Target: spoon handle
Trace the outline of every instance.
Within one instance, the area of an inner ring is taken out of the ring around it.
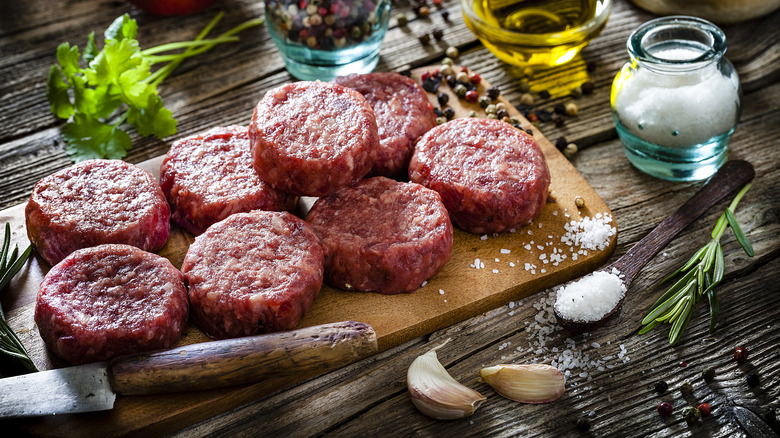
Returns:
[[[608,272],[613,266],[625,275],[624,281],[626,285],[630,284],[639,272],[646,264],[650,260],[678,234],[712,206],[730,193],[740,188],[753,179],[755,172],[751,164],[743,160],[735,160],[726,162],[719,170],[699,191],[676,211],[662,222],[616,261],[606,268]]]

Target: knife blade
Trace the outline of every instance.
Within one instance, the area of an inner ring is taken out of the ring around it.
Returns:
[[[0,418],[16,418],[57,414],[86,412],[113,409],[116,394],[136,395],[209,389],[259,381],[264,378],[305,373],[310,376],[351,363],[376,352],[378,348],[376,334],[370,325],[352,321],[345,321],[276,333],[193,344],[161,351],[123,356],[108,361],[52,370],[0,379]]]
[[[755,438],[777,438],[778,436],[765,421],[752,411],[741,406],[734,406],[733,412],[738,424],[747,432],[750,437]]]

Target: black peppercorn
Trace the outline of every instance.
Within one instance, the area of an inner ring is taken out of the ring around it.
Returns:
[[[552,115],[552,120],[554,123],[556,127],[562,127],[565,123],[565,117],[558,113],[556,113]]]
[[[715,375],[715,371],[713,367],[709,367],[703,371],[702,375],[704,379],[706,382],[710,382],[714,379]]]
[[[443,113],[446,118],[450,120],[454,118],[455,114],[454,108],[448,107],[443,110]]]
[[[500,89],[495,86],[490,86],[486,91],[486,95],[492,100],[497,100],[500,95]]]
[[[442,18],[445,22],[449,22],[449,15],[450,15],[449,11],[445,9],[446,10],[442,10],[441,13]]]
[[[430,42],[430,35],[426,33],[419,36],[418,39],[422,45],[428,45]]]
[[[561,151],[566,147],[568,143],[566,139],[566,138],[561,136],[556,139],[555,144],[556,148]],[[667,384],[664,382],[659,382],[665,385]],[[664,386],[664,391],[666,390],[666,386]],[[658,381],[656,384],[659,383]]]
[[[434,28],[432,31],[432,34],[435,40],[437,41],[441,41],[443,38],[444,34],[443,30],[438,28]]]
[[[526,129],[525,132],[530,135],[533,136],[533,130],[529,128],[530,129]]]
[[[746,379],[748,386],[752,388],[758,386],[760,382],[760,378],[758,374],[752,373],[754,374],[749,374]]]
[[[657,393],[662,394],[666,392],[668,388],[668,386],[667,382],[661,380],[654,383],[654,389]],[[564,141],[565,143],[565,138]],[[557,147],[557,142],[556,145]]]
[[[595,88],[595,84],[592,84],[594,83],[589,81],[584,83],[580,86],[581,90],[584,95],[589,95],[593,93]]]
[[[541,99],[548,99],[550,98],[550,94],[549,91],[545,90],[543,90],[538,93],[538,94]]]
[[[592,426],[587,418],[582,417],[577,420],[576,425],[577,429],[581,432],[588,432]]]
[[[496,114],[499,119],[503,119],[504,117],[508,117],[508,113],[506,110],[502,109],[496,112]]]
[[[440,105],[443,106],[447,104],[449,100],[449,95],[445,93],[441,92],[437,94],[437,99]]]
[[[553,110],[555,113],[563,115],[566,113],[566,108],[564,104],[560,103],[554,105]]]
[[[452,88],[454,88],[457,83],[456,77],[453,75],[447,75],[446,80],[447,84]]]
[[[434,107],[433,111],[436,116],[439,117],[443,116],[443,113],[441,109],[437,107]]]
[[[536,115],[539,121],[542,122],[548,122],[552,121],[552,115],[549,110],[544,109],[540,109],[536,111]]]

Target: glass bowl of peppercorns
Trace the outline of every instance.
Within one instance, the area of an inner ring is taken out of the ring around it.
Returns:
[[[265,0],[265,13],[268,30],[278,48],[288,70],[293,76],[303,80],[329,80],[335,77],[353,73],[368,73],[377,65],[381,45],[388,26],[391,5],[390,0]]]

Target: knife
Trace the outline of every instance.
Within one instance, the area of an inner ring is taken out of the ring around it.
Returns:
[[[209,389],[259,381],[264,378],[306,373],[319,373],[348,364],[376,352],[378,348],[376,334],[370,325],[352,321],[344,321],[277,333],[192,344],[168,350],[122,356],[111,360],[0,379],[0,418],[13,418],[107,410],[112,409],[117,394],[136,395]]]
[[[733,412],[738,424],[746,431],[751,438],[776,438],[778,436],[767,423],[751,410],[740,406],[733,406]]]

